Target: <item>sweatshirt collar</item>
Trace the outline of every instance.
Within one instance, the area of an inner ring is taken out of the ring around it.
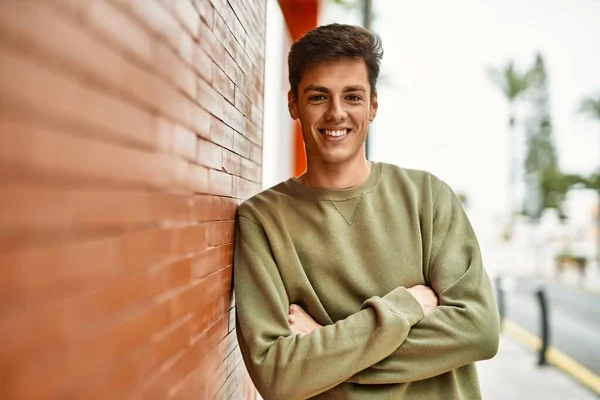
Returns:
[[[376,184],[379,180],[382,170],[382,163],[377,162],[373,162],[371,170],[366,180],[361,184],[351,187],[343,189],[316,189],[307,187],[300,183],[297,179],[293,178],[288,179],[285,183],[286,186],[295,192],[305,197],[317,200],[346,200],[363,194],[373,189]]]

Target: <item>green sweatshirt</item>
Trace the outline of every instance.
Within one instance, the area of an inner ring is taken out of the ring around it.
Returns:
[[[344,190],[309,189],[292,178],[243,202],[238,212],[234,266],[234,281],[237,311],[237,334],[243,358],[253,382],[265,400],[322,399],[406,399],[481,399],[475,361],[492,358],[498,350],[499,322],[490,281],[483,267],[480,251],[474,232],[456,196],[446,184],[429,173],[405,169],[382,163],[375,163],[369,176],[363,184]],[[306,335],[292,334],[287,320],[289,304],[299,304],[321,327]],[[439,296],[439,307],[425,318],[419,304],[406,289],[419,284],[431,286]]]

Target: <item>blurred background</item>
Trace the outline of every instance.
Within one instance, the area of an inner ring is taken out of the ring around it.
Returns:
[[[385,49],[378,89],[380,109],[369,133],[368,158],[429,171],[446,181],[459,195],[478,235],[504,323],[499,356],[479,364],[484,399],[592,399],[600,396],[600,2],[596,0],[469,1],[287,0],[0,0],[0,397],[8,399],[53,398],[253,399],[258,397],[245,371],[235,336],[235,303],[231,281],[235,210],[241,201],[305,169],[301,132],[287,115],[287,53],[292,42],[317,25],[335,22],[364,25],[380,33]]]

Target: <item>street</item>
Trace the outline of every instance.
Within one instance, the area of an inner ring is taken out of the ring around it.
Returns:
[[[594,294],[582,292],[551,282],[544,282],[549,306],[550,336],[550,346],[554,346],[594,373],[600,376],[600,298]],[[505,293],[505,317],[537,336],[541,337],[540,305],[534,293],[538,283],[531,278],[518,278],[513,290]]]

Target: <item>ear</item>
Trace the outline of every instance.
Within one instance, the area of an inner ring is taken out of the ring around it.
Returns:
[[[374,93],[371,100],[369,114],[369,120],[371,123],[374,119],[376,115],[378,107],[378,104],[377,93]]]
[[[290,115],[293,120],[297,120],[299,117],[298,106],[296,96],[295,97],[293,93],[290,89],[290,91],[288,91],[288,108]]]

